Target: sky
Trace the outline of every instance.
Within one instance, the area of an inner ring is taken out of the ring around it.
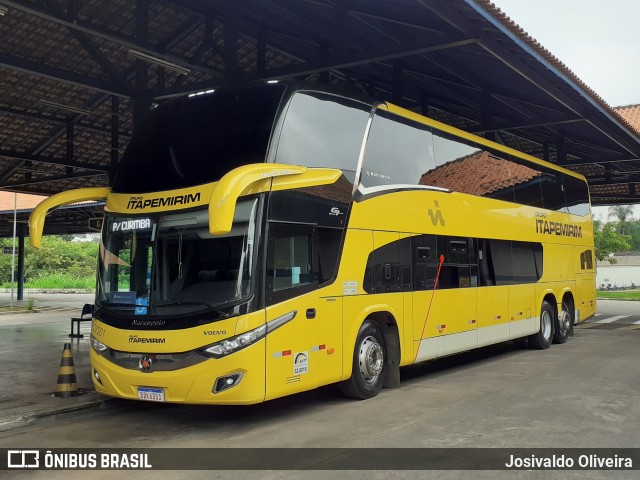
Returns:
[[[636,0],[490,0],[518,25],[563,63],[608,104],[613,107],[640,103],[640,40],[638,24],[640,20],[640,1]],[[594,218],[600,218],[607,221],[608,207],[593,207]],[[640,205],[635,208],[635,219],[640,218]]]
[[[612,107],[634,104],[640,104],[640,41],[638,25],[640,17],[640,0],[490,0],[501,10],[563,63]]]

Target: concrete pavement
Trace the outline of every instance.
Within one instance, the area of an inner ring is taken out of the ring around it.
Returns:
[[[83,304],[94,302],[94,294],[48,294],[28,292],[22,302],[15,303],[25,306],[30,298],[34,299],[34,311],[0,315],[0,361],[2,365],[0,372],[0,431],[7,430],[41,418],[73,411],[97,407],[109,399],[94,392],[90,375],[89,356],[89,323],[81,324],[81,332],[86,335],[81,339],[70,339],[70,317],[79,315]],[[64,343],[71,343],[78,388],[84,393],[79,396],[65,399],[54,396]],[[0,293],[0,306],[9,305],[9,293]]]

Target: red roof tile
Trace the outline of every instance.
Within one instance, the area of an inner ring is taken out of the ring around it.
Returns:
[[[421,176],[420,184],[447,188],[454,191],[468,193],[480,196],[484,196],[532,179],[541,173],[527,167],[499,158],[486,151],[479,151],[443,165]]]
[[[31,210],[47,197],[45,196],[17,193],[17,210]],[[13,192],[0,191],[0,212],[9,211],[14,211],[15,197]]]
[[[616,107],[614,110],[628,122],[636,131],[640,133],[640,104],[635,104],[637,105],[632,105]]]

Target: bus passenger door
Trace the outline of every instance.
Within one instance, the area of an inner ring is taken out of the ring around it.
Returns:
[[[266,400],[314,388],[322,384],[341,379],[342,331],[341,299],[336,297],[322,297],[318,282],[317,241],[316,227],[312,225],[274,223],[269,224],[269,232],[265,294],[267,305],[267,323],[271,322],[275,327],[270,329],[266,338]]]

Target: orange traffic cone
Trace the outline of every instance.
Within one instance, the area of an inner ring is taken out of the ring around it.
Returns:
[[[70,343],[65,343],[61,360],[58,378],[56,388],[54,395],[58,397],[65,398],[76,396],[79,394],[76,381],[75,368],[74,366]]]

